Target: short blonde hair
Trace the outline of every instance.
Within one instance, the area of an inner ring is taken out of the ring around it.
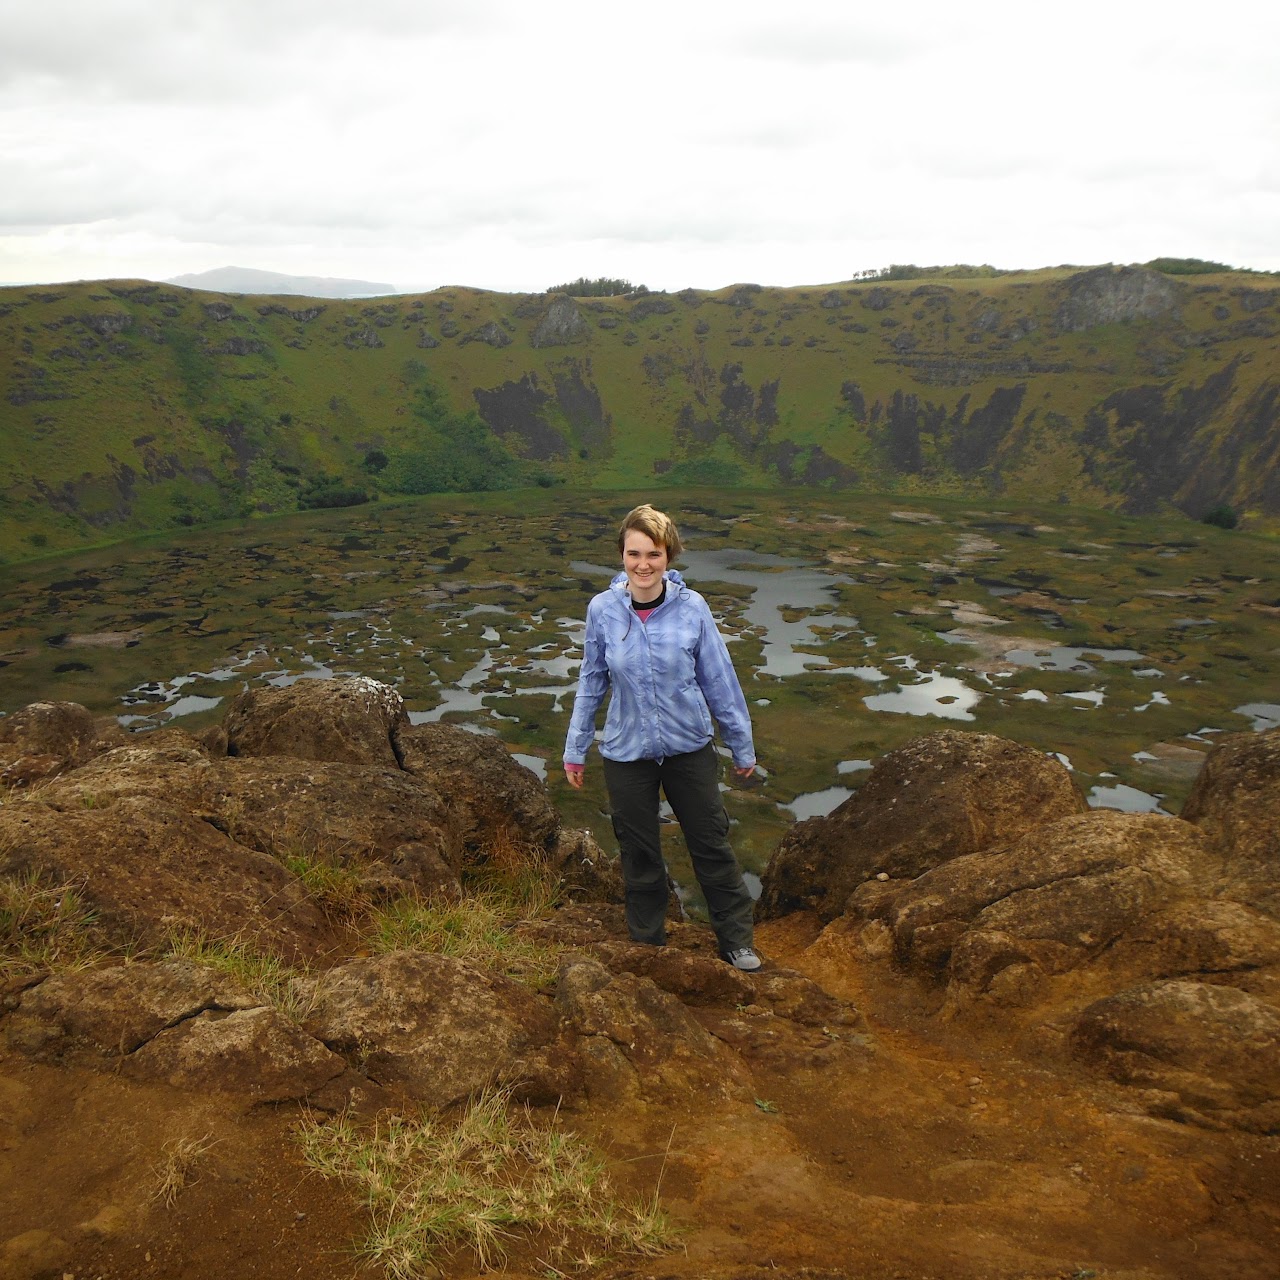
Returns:
[[[643,504],[632,509],[624,519],[618,533],[618,548],[620,553],[625,552],[625,538],[630,531],[637,530],[649,537],[655,544],[665,548],[669,561],[674,560],[683,549],[677,529],[670,517],[648,504]]]

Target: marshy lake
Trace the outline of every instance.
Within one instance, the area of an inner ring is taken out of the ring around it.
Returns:
[[[567,823],[590,827],[612,848],[601,772],[593,757],[581,794],[563,784],[558,759],[572,702],[586,603],[614,574],[616,523],[636,501],[651,500],[674,515],[689,549],[675,564],[719,617],[752,711],[763,778],[725,792],[744,866],[758,874],[789,824],[830,810],[853,791],[877,757],[913,737],[947,727],[1002,734],[1059,756],[1094,805],[1176,814],[1214,736],[1280,724],[1280,551],[1273,540],[1174,518],[1134,518],[1066,507],[979,509],[976,502],[802,491],[631,494],[542,492],[436,496],[151,539],[0,570],[0,712],[43,699],[76,700],[140,733],[171,724],[195,729],[220,718],[240,688],[357,673],[395,685],[416,721],[446,719],[501,738],[521,762],[546,779]],[[688,879],[674,829],[669,852],[677,879]]]

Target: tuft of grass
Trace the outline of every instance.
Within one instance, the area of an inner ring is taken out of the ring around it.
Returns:
[[[17,974],[46,969],[63,970],[90,967],[111,950],[97,926],[97,912],[85,902],[78,887],[70,883],[51,883],[37,872],[32,871],[15,875],[0,875],[0,974]]]
[[[441,1260],[464,1251],[471,1251],[482,1271],[502,1265],[509,1243],[520,1238],[541,1244],[560,1269],[628,1254],[655,1256],[671,1246],[673,1232],[658,1202],[658,1190],[641,1202],[625,1203],[615,1194],[600,1159],[582,1139],[557,1127],[536,1125],[528,1107],[513,1109],[509,1090],[492,1089],[476,1098],[454,1117],[384,1115],[364,1130],[348,1115],[329,1121],[305,1119],[296,1132],[307,1164],[319,1174],[351,1183],[370,1212],[372,1223],[359,1252],[384,1267],[393,1280],[413,1280],[435,1274]]]
[[[216,1142],[211,1133],[198,1138],[181,1138],[165,1143],[162,1149],[164,1158],[152,1169],[158,1181],[151,1198],[162,1201],[166,1208],[172,1208],[178,1196],[194,1179],[193,1175],[200,1161]]]
[[[301,852],[291,852],[280,857],[283,864],[298,879],[326,917],[335,922],[351,922],[366,914],[371,904],[369,896],[361,884],[359,875],[353,868],[341,865],[331,860]]]
[[[287,1018],[299,1023],[309,1010],[310,1000],[302,994],[301,984],[307,973],[288,965],[277,956],[258,951],[242,939],[216,940],[194,930],[178,930],[169,934],[159,950],[163,958],[182,959],[210,967],[226,975]]]
[[[462,959],[499,971],[529,986],[540,987],[552,982],[565,949],[559,946],[539,943],[520,937],[513,926],[534,913],[512,895],[494,889],[476,893],[457,903],[404,897],[371,912],[365,941],[371,951],[382,954],[404,950],[419,950]]]

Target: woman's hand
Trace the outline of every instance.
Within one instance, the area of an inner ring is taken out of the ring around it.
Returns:
[[[743,767],[733,766],[733,774],[740,779],[744,780],[752,776],[756,768],[755,764]]]
[[[584,776],[584,766],[580,765],[572,765],[566,764],[564,767],[565,776],[570,785],[575,789],[582,789]]]

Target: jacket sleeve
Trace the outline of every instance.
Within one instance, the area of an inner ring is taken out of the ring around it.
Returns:
[[[594,739],[596,716],[609,687],[609,675],[605,655],[605,640],[599,621],[599,611],[593,601],[587,612],[586,628],[577,688],[563,756],[564,764],[583,764]]]
[[[725,642],[704,600],[702,604],[701,633],[696,661],[697,680],[725,744],[730,750],[736,767],[745,768],[756,763],[750,717],[745,698]]]

